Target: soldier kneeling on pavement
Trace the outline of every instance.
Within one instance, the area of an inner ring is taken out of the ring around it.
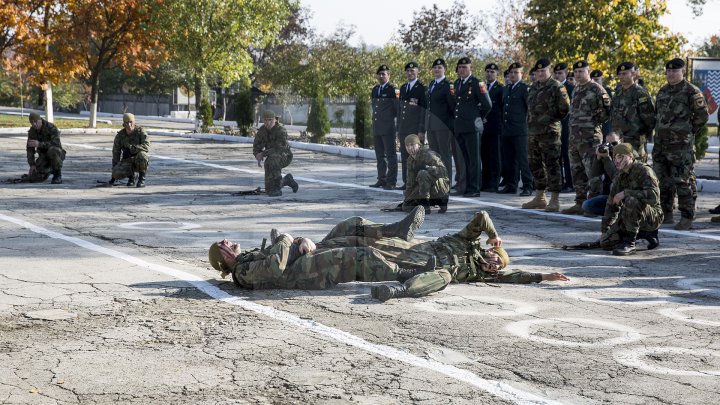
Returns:
[[[270,110],[266,110],[263,114],[263,126],[259,128],[253,143],[253,153],[258,163],[258,166],[262,166],[264,160],[265,182],[265,190],[268,196],[273,197],[277,197],[282,195],[282,187],[287,186],[291,188],[293,192],[297,192],[299,187],[297,183],[289,173],[283,178],[281,173],[282,169],[290,165],[293,155],[288,142],[288,137],[286,129],[277,120],[275,113]]]
[[[410,134],[405,139],[405,147],[409,155],[407,162],[407,179],[402,206],[403,210],[408,212],[418,205],[423,206],[427,215],[431,212],[431,206],[440,206],[439,214],[447,212],[448,196],[450,185],[447,171],[439,154],[422,145],[418,135]]]
[[[645,239],[648,243],[648,250],[654,249],[659,245],[658,230],[663,221],[663,212],[660,202],[660,192],[658,179],[650,166],[640,161],[631,144],[627,143],[622,143],[614,147],[614,162],[617,169],[617,173],[611,186],[602,223],[602,234],[600,242],[601,247],[606,250],[613,250],[613,254],[621,256],[634,254],[636,250],[636,238]]]
[[[35,182],[44,182],[52,174],[51,184],[62,184],[62,176],[61,171],[66,154],[66,152],[62,147],[60,139],[60,133],[57,127],[53,124],[45,121],[38,113],[34,112],[29,115],[29,119],[31,126],[28,132],[27,151],[27,161],[29,165],[29,171],[22,181]]]
[[[149,142],[147,132],[141,127],[135,125],[135,115],[126,112],[123,116],[123,129],[118,132],[114,139],[112,155],[112,174],[108,186],[114,186],[116,181],[121,179],[128,178],[127,187],[135,186],[139,188],[145,187],[145,183],[146,175],[149,163]],[[135,172],[138,172],[137,184],[135,178]]]

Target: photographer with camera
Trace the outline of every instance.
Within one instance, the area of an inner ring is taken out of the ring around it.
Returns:
[[[582,208],[586,216],[603,216],[607,200],[611,185],[616,173],[616,168],[613,162],[613,148],[617,145],[622,142],[622,138],[615,132],[610,132],[606,137],[606,142],[597,146],[595,152],[596,158],[591,168],[591,178],[589,182],[590,189],[599,189],[602,187],[600,194],[587,200],[582,204]]]

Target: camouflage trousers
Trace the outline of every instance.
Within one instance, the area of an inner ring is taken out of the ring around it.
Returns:
[[[672,213],[675,198],[677,194],[678,208],[683,218],[693,219],[695,215],[695,201],[697,197],[696,180],[694,172],[694,155],[692,145],[666,145],[656,142],[652,151],[653,161],[653,168],[658,178],[660,189],[661,206],[665,213]]]
[[[280,191],[282,187],[282,169],[290,165],[293,157],[292,155],[284,152],[274,152],[271,148],[265,158],[264,165],[265,176],[264,179],[266,192],[271,192]]]
[[[404,198],[407,202],[409,200],[426,199],[438,199],[447,197],[450,189],[450,185],[447,178],[441,178],[437,179],[429,174],[427,170],[420,170],[417,174],[415,180],[409,184],[407,189],[404,194]]]
[[[581,202],[600,194],[602,191],[602,178],[591,178],[591,169],[596,159],[596,147],[600,144],[601,133],[577,133],[581,131],[571,127],[571,134],[569,146],[569,158],[571,169],[571,174],[575,195],[575,202]]]
[[[149,164],[149,155],[145,152],[140,152],[135,155],[127,159],[123,159],[112,168],[112,177],[117,180],[134,176],[134,172],[147,172]]]
[[[638,154],[640,159],[643,163],[647,163],[648,158],[647,147],[647,139],[646,135],[640,135],[637,138],[633,137],[623,137],[623,142],[630,143]]]
[[[46,152],[42,153],[38,153],[38,156],[35,161],[36,172],[28,177],[27,181],[32,182],[44,182],[49,176],[51,174],[62,169],[66,153],[62,148],[54,146],[50,146]]]
[[[561,146],[560,133],[531,134],[528,138],[528,156],[530,169],[535,180],[535,189],[540,190],[547,190],[551,192],[560,192],[562,183],[562,178],[560,166]]]
[[[623,235],[636,237],[639,231],[654,231],[659,228],[664,218],[662,210],[657,209],[645,204],[643,204],[633,197],[626,197],[620,206],[617,218],[612,222],[608,224],[603,224],[603,229],[606,229],[601,238],[601,246],[605,248],[612,248],[623,239]]]

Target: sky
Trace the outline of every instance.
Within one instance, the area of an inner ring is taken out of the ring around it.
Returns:
[[[361,0],[357,1],[329,0],[301,0],[301,4],[313,12],[311,24],[319,34],[331,34],[340,25],[354,25],[357,33],[354,39],[357,44],[363,40],[370,45],[382,46],[396,33],[400,20],[407,25],[412,21],[413,11],[419,11],[423,6],[430,8],[435,2],[442,9],[450,8],[454,0]],[[661,22],[675,32],[683,34],[691,45],[698,44],[713,34],[720,34],[720,25],[717,20],[720,15],[720,0],[709,0],[704,9],[704,13],[699,17],[694,17],[691,10],[684,0],[668,0],[669,15],[662,18]],[[485,10],[492,10],[493,5],[497,4],[497,0],[465,0],[466,8],[473,13],[481,13]]]

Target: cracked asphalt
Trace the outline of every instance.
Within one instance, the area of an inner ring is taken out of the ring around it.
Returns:
[[[334,223],[356,214],[381,222],[395,221],[399,215],[378,210],[397,202],[401,194],[363,187],[374,182],[375,162],[296,150],[290,170],[300,182],[300,192],[273,199],[262,196],[235,196],[231,193],[262,186],[262,175],[252,156],[250,145],[152,136],[151,165],[146,188],[94,188],[95,181],[109,179],[112,135],[63,132],[63,143],[68,154],[63,173],[64,185],[0,183],[0,403],[56,404],[95,403],[385,404],[606,403],[631,404],[712,404],[720,398],[720,226],[710,223],[707,209],[720,204],[720,194],[700,193],[697,222],[692,233],[662,231],[660,248],[625,258],[611,256],[602,251],[563,251],[558,246],[596,239],[599,220],[517,210],[524,198],[484,193],[479,199],[452,200],[447,215],[429,214],[417,237],[432,238],[460,229],[478,209],[488,210],[512,257],[512,268],[543,272],[561,271],[571,277],[571,282],[533,285],[455,284],[432,296],[379,303],[369,298],[370,283],[347,283],[326,291],[240,291],[207,265],[206,249],[213,241],[227,238],[255,248],[274,226],[293,235],[321,239]],[[3,180],[25,173],[24,128],[0,135],[0,172]],[[563,194],[560,202],[568,207],[573,195]]]

